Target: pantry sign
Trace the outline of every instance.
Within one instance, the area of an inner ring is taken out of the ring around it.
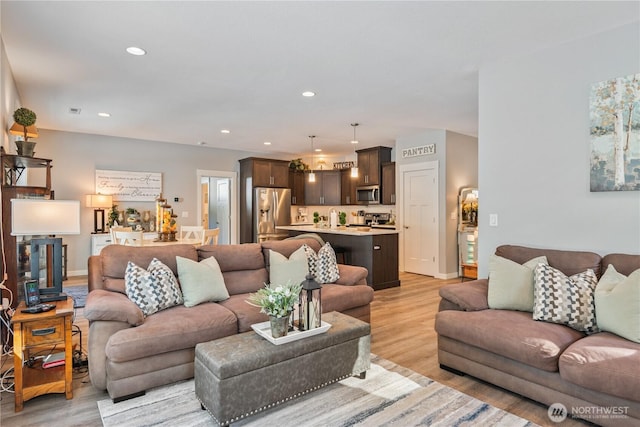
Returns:
[[[427,155],[431,155],[436,153],[436,148],[435,144],[429,144],[427,145],[421,146],[404,149],[402,149],[402,158],[407,158]]]

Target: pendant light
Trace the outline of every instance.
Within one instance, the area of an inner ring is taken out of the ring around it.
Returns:
[[[313,167],[314,167],[314,141],[315,135],[308,136],[310,137],[311,143],[312,156],[311,163],[311,173],[310,171],[308,182],[313,183],[315,182],[315,175]]]
[[[351,125],[353,128],[353,139],[350,143],[354,145],[354,163],[352,167],[351,168],[351,175],[350,173],[351,178],[357,178],[359,173],[357,165],[357,160],[356,145],[358,144],[358,140],[356,138],[356,127],[360,124],[356,123],[352,123]]]

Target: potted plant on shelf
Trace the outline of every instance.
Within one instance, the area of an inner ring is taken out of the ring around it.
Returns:
[[[255,306],[260,307],[260,312],[268,315],[270,319],[270,325],[272,336],[275,338],[286,336],[289,328],[289,321],[291,313],[299,300],[299,295],[302,288],[302,284],[294,284],[288,282],[284,285],[266,285],[255,293],[250,295],[246,301],[250,304]]]
[[[289,166],[289,168],[295,171],[303,172],[309,169],[309,165],[303,162],[301,158],[297,158],[290,161]]]
[[[10,133],[22,136],[24,140],[16,140],[15,142],[17,149],[17,153],[22,156],[33,157],[36,143],[28,140],[30,137],[35,139],[38,135],[37,130],[34,126],[37,118],[36,114],[32,110],[21,107],[14,111],[13,116],[15,123],[10,129]]]
[[[313,212],[313,222],[315,227],[318,227],[318,224],[320,220],[320,217],[319,212],[315,211],[317,212]]]
[[[346,227],[346,212],[342,211],[340,212],[339,213],[339,223],[342,229]]]

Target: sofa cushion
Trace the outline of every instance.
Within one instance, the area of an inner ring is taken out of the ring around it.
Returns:
[[[515,310],[532,312],[534,304],[534,268],[540,263],[546,264],[547,260],[545,256],[536,257],[522,264],[513,261],[496,255],[492,255],[489,260],[488,304],[490,308]]]
[[[201,303],[212,301],[221,301],[229,298],[229,294],[225,286],[224,279],[217,260],[212,256],[199,262],[194,261],[178,256],[177,259],[178,275],[183,295],[184,305],[188,307],[192,307]]]
[[[108,291],[101,289],[95,289],[88,293],[85,307],[83,311],[83,315],[89,322],[100,320],[125,322],[133,326],[138,326],[144,322],[144,315],[138,306],[124,295],[117,292]]]
[[[488,279],[480,279],[471,282],[463,283],[457,283],[443,286],[439,290],[439,295],[444,299],[456,305],[458,310],[471,311],[484,310],[488,308]]]
[[[489,309],[471,312],[448,310],[437,313],[435,327],[437,333],[441,335],[491,352],[514,360],[527,365],[550,372],[556,372],[558,368],[558,360],[563,351],[571,344],[584,336],[582,333],[562,325],[551,323],[533,321],[530,313],[517,311]]]
[[[528,247],[511,245],[502,245],[496,248],[496,255],[512,260],[521,264],[533,258],[540,256],[546,256],[549,265],[562,271],[565,275],[569,276],[591,269],[599,277],[601,273],[601,258],[598,254],[591,252],[560,250],[532,248]]]
[[[319,283],[335,283],[339,278],[339,272],[335,252],[328,241],[317,252],[305,244],[303,247],[306,253],[309,267],[309,273],[314,276]]]
[[[566,349],[560,358],[559,364],[561,377],[565,380],[589,389],[634,401],[640,402],[640,345],[610,333],[602,332],[582,339],[574,343]]]
[[[248,243],[236,245],[206,245],[198,248],[198,260],[202,260],[211,256],[215,257],[222,271],[226,287],[230,295],[240,294],[254,292],[263,287],[268,280],[268,275],[262,251],[261,245],[257,243]]]
[[[232,335],[237,333],[237,324],[234,314],[217,303],[205,303],[194,307],[176,306],[156,313],[147,317],[142,325],[118,331],[109,338],[105,350],[107,358],[116,363],[124,362],[178,350],[193,348],[197,343],[204,342]]]
[[[282,240],[271,240],[263,242],[261,244],[266,264],[269,269],[269,251],[272,250],[281,254],[288,258],[295,251],[305,244],[310,247],[315,251],[317,251],[321,248],[321,244],[313,238],[308,237],[304,238],[293,238]]]
[[[165,309],[183,303],[183,297],[176,279],[173,272],[164,264],[156,258],[153,258],[146,270],[132,262],[128,262],[125,274],[125,286],[127,297],[137,305],[142,311],[145,317]]]
[[[579,331],[593,333],[598,331],[595,314],[594,294],[597,281],[595,274],[591,269],[568,277],[559,270],[545,264],[538,264],[534,271],[534,304],[533,319],[563,324]]]
[[[309,271],[307,255],[303,245],[291,254],[288,258],[280,253],[273,250],[269,250],[269,283],[276,286],[289,283],[296,284],[302,283],[305,279]]]
[[[246,332],[252,330],[251,325],[257,323],[268,321],[268,316],[265,314],[260,312],[260,307],[257,307],[248,303],[247,300],[251,294],[247,293],[245,294],[241,294],[231,295],[230,298],[219,303],[228,310],[234,313],[237,319],[237,332],[240,333]]]
[[[617,272],[614,266],[610,264],[596,286],[595,295],[595,308],[599,328],[603,331],[608,331],[640,344],[640,268],[627,276]]]
[[[188,259],[197,260],[197,253],[194,245],[184,244],[180,244],[164,246],[136,247],[120,245],[113,245],[105,246],[101,252],[100,259],[102,264],[103,288],[109,290],[122,293],[126,293],[124,280],[126,268],[129,261],[141,266],[145,266],[149,264],[153,258],[156,258],[169,267],[175,276],[177,276],[176,256],[181,256]]]
[[[640,269],[640,255],[624,254],[609,254],[604,256],[602,260],[602,267],[603,273],[607,268],[611,264],[615,266],[616,270],[620,273],[628,276],[634,271]]]

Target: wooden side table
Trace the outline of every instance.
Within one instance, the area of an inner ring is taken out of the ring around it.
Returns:
[[[475,279],[473,280],[477,279],[477,264],[475,263],[471,264],[467,264],[463,263],[462,266],[462,278]]]
[[[23,408],[23,402],[38,396],[50,393],[65,393],[66,399],[72,399],[72,331],[73,299],[67,298],[68,300],[55,302],[56,310],[35,314],[22,313],[21,310],[25,308],[25,303],[21,301],[11,321],[13,325],[14,335],[15,407],[15,411],[20,412]],[[52,353],[64,351],[65,355],[65,365],[49,368],[42,368],[42,358],[31,362],[29,358],[38,354],[47,354],[55,347]]]

